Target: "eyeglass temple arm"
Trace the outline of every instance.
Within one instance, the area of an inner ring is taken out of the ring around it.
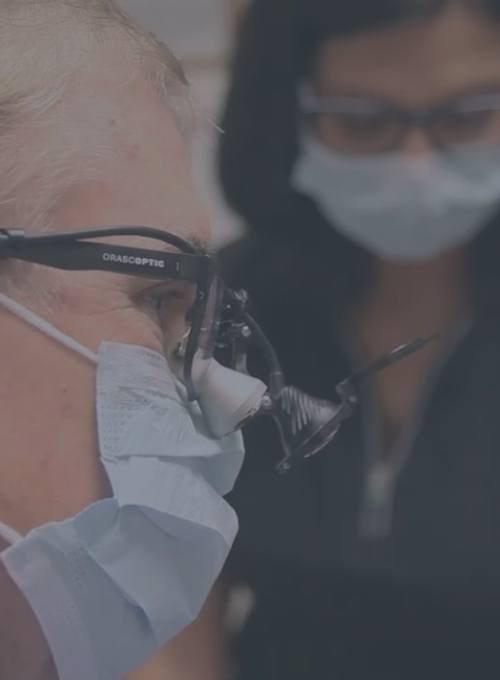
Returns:
[[[199,249],[193,244],[179,236],[170,232],[155,228],[137,225],[116,225],[73,231],[48,232],[40,234],[27,234],[24,229],[0,229],[0,241],[6,242],[39,243],[47,243],[56,244],[118,236],[135,236],[158,240],[178,248],[182,253],[200,255]]]
[[[70,271],[104,271],[150,277],[159,279],[172,278],[199,281],[203,281],[208,270],[210,257],[206,256],[181,253],[174,253],[91,242],[85,242],[78,239],[101,237],[107,235],[115,235],[115,229],[83,232],[73,234],[55,234],[25,237],[24,232],[0,232],[0,259],[10,258]]]

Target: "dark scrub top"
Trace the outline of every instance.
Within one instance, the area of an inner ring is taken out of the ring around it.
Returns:
[[[272,468],[282,452],[273,422],[259,419],[246,429],[247,454],[244,469],[229,499],[238,512],[241,528],[227,568],[233,578],[252,587],[256,605],[234,644],[238,680],[381,680],[479,678],[500,678],[500,319],[482,319],[460,330],[423,391],[417,417],[401,438],[400,467],[390,513],[391,531],[371,538],[360,532],[361,509],[367,504],[366,480],[370,462],[377,457],[376,408],[368,389],[362,394],[361,407],[324,452],[281,477]],[[334,386],[348,375],[352,365],[341,348],[324,298],[301,286],[282,285],[271,257],[242,246],[222,254],[230,283],[251,288],[255,313],[276,347],[290,382],[317,396],[335,400]]]

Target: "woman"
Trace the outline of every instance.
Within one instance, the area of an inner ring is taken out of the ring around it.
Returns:
[[[437,336],[426,349],[379,374],[362,389],[360,409],[327,450],[280,478],[272,470],[281,448],[272,424],[264,421],[247,429],[247,464],[232,499],[242,526],[227,572],[230,580],[250,586],[256,603],[234,645],[238,680],[361,679],[500,677],[500,575],[500,1],[447,2],[443,0],[253,0],[243,24],[225,116],[219,163],[227,201],[247,221],[250,236],[222,252],[227,279],[250,292],[257,315],[276,347],[290,382],[317,396],[333,399],[335,385],[357,367],[365,365],[389,349],[420,336]]]

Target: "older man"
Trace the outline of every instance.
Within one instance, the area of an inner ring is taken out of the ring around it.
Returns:
[[[224,561],[236,528],[235,516],[220,496],[230,488],[242,459],[239,437],[216,444],[192,425],[196,419],[175,391],[179,388],[164,359],[186,334],[186,320],[210,270],[201,245],[209,239],[206,217],[193,192],[183,135],[190,109],[182,70],[167,49],[121,14],[111,0],[2,0],[0,7],[0,303],[2,377],[0,392],[2,443],[0,465],[0,678],[9,679],[114,680],[140,666],[154,651],[195,618]],[[235,451],[231,471],[219,485],[215,472],[208,483],[195,457],[210,459]],[[157,231],[130,228],[87,234],[81,230],[112,225],[144,225]]]

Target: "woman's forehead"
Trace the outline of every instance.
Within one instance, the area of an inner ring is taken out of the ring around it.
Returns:
[[[316,83],[321,92],[328,93],[337,89],[364,92],[387,97],[403,105],[427,105],[446,97],[493,83],[500,84],[500,25],[485,14],[457,4],[431,19],[418,21],[412,21],[379,30],[330,40],[320,49],[315,76]]]

